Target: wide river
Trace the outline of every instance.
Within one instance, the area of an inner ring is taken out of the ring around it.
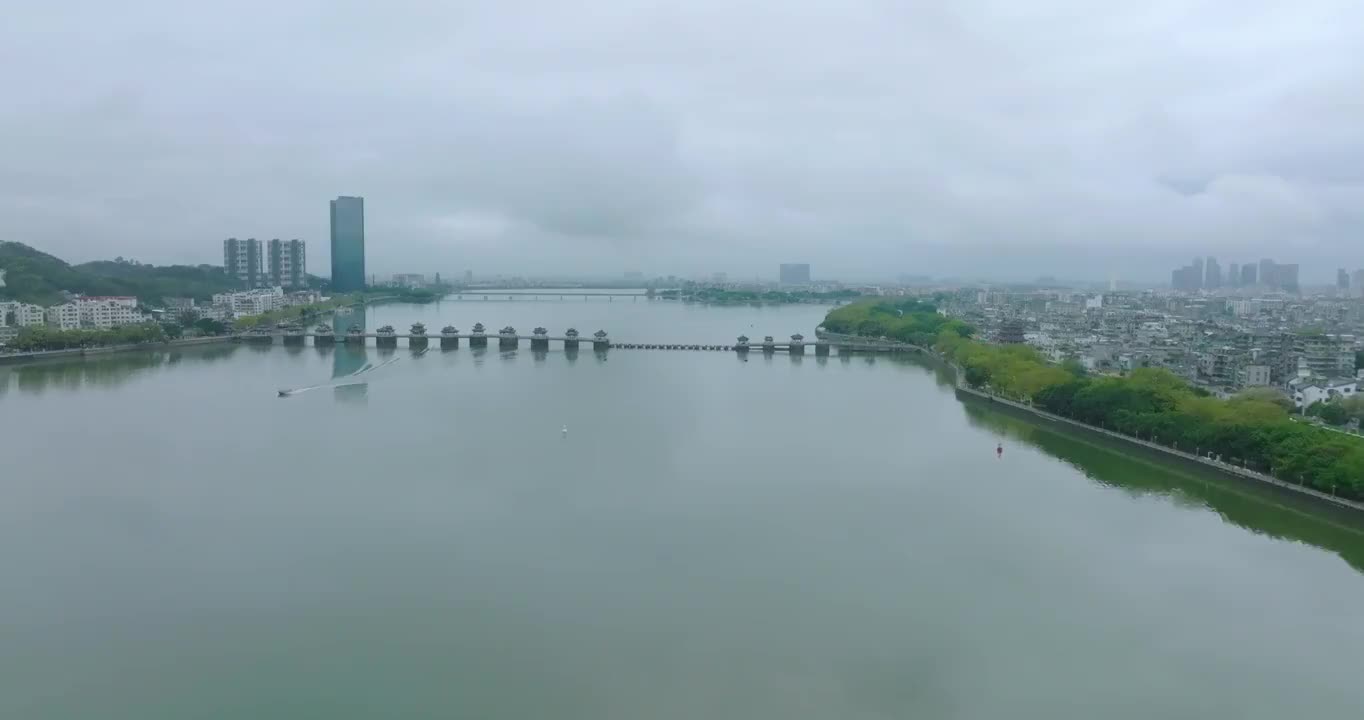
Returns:
[[[69,720],[442,718],[568,720],[1055,718],[1350,719],[1364,718],[1364,535],[1350,523],[1220,478],[1176,471],[954,398],[946,372],[914,359],[613,350],[607,354],[434,348],[429,352],[232,346],[0,367],[0,719]],[[461,301],[372,307],[337,324],[444,326],[607,330],[617,341],[726,342],[737,336],[812,334],[826,307],[714,308],[595,298],[560,302]],[[276,389],[323,385],[392,357],[400,361],[360,376],[368,383],[277,398]]]

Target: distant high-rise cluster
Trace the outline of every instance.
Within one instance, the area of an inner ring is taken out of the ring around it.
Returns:
[[[1172,271],[1171,284],[1175,290],[1190,292],[1201,290],[1215,290],[1223,286],[1236,287],[1261,287],[1266,289],[1294,293],[1299,291],[1299,265],[1277,263],[1271,259],[1261,259],[1258,263],[1230,264],[1228,273],[1224,278],[1220,266],[1214,257],[1195,258],[1191,264]]]
[[[1210,256],[1206,258],[1205,271],[1205,278],[1203,287],[1207,289],[1215,289],[1221,287],[1222,283],[1222,276],[1220,267],[1217,261],[1214,257]]]
[[[809,285],[811,281],[810,265],[802,263],[795,263],[793,264],[781,264],[779,268],[779,280],[781,285]]]
[[[247,288],[264,287],[268,285],[289,288],[301,288],[306,286],[306,243],[297,239],[283,241],[277,238],[270,240],[267,247],[254,237],[243,240],[231,238],[224,241],[224,270]]]

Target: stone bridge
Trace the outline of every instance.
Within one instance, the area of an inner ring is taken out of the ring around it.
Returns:
[[[353,330],[345,333],[336,333],[324,328],[312,331],[295,328],[237,334],[233,339],[250,343],[273,343],[277,337],[286,345],[304,345],[310,338],[315,346],[335,345],[338,341],[348,345],[365,345],[372,338],[378,347],[397,347],[400,338],[410,347],[418,349],[428,347],[432,339],[438,340],[441,349],[457,349],[463,341],[471,347],[487,347],[490,341],[495,341],[500,350],[515,350],[525,341],[535,350],[548,350],[551,344],[560,344],[567,351],[577,350],[581,344],[591,344],[594,350],[603,351],[611,349],[638,350],[749,352],[803,354],[811,347],[816,355],[828,355],[835,347],[841,352],[918,352],[918,347],[903,343],[855,338],[830,337],[808,341],[800,333],[780,342],[771,336],[756,341],[742,335],[733,341],[718,343],[686,343],[613,341],[604,330],[585,337],[572,328],[560,335],[551,335],[542,327],[527,335],[521,334],[509,326],[497,332],[488,332],[479,325],[467,334],[447,325],[440,333],[427,334],[422,327],[414,326],[413,332],[401,333],[385,327],[373,332]]]

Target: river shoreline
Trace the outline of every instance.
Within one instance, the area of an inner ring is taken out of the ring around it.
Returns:
[[[0,365],[16,365],[52,359],[64,359],[76,357],[87,357],[138,351],[171,349],[218,344],[232,342],[235,338],[229,335],[171,340],[163,342],[117,345],[88,348],[75,348],[58,350],[38,351],[0,355]]]
[[[1120,442],[1129,448],[1142,449],[1147,455],[1176,465],[1210,471],[1309,501],[1318,507],[1350,511],[1354,519],[1364,518],[1364,504],[1300,485],[1296,485],[1267,475],[1165,446],[1054,414],[1031,405],[999,397],[968,386],[962,380],[964,374],[959,366],[933,350],[924,350],[923,354],[951,368],[954,372],[954,393],[959,400],[981,403],[1011,415],[1034,421],[1047,421],[1040,426],[1062,431],[1070,431],[1090,437]]]

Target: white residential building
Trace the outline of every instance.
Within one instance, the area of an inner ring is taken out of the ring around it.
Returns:
[[[75,303],[70,302],[59,305],[48,307],[45,312],[45,321],[48,326],[62,330],[72,330],[80,328],[80,307]]]
[[[213,304],[215,308],[221,308],[224,314],[229,314],[233,317],[241,317],[261,314],[285,307],[286,301],[282,287],[277,287],[241,292],[217,294],[213,296]]]
[[[78,309],[80,326],[85,328],[108,329],[123,325],[145,322],[146,318],[137,308],[137,298],[128,296],[89,296],[78,298],[75,302]]]
[[[1293,397],[1295,405],[1298,409],[1306,408],[1319,401],[1325,401],[1338,396],[1346,398],[1351,397],[1358,392],[1358,380],[1333,380],[1322,382],[1313,382],[1293,388]]]
[[[18,327],[42,326],[45,322],[45,315],[43,306],[34,305],[18,302],[0,303],[0,325],[6,325]]]
[[[208,319],[221,322],[231,319],[231,312],[226,306],[216,305],[202,305],[196,308],[196,312],[199,319]]]

